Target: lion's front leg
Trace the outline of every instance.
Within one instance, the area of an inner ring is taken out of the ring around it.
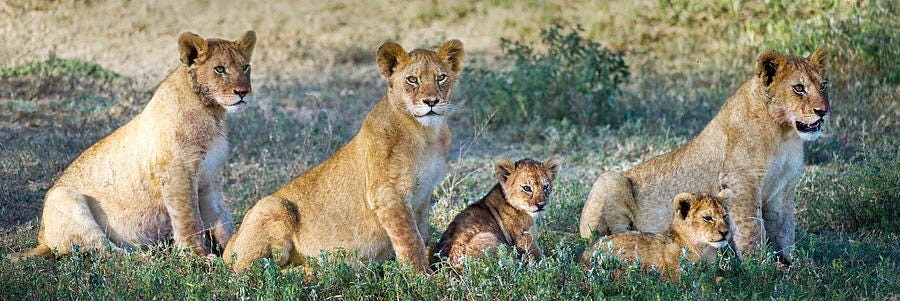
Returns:
[[[171,220],[175,243],[184,248],[189,248],[199,255],[209,254],[202,242],[203,229],[201,224],[198,200],[198,175],[181,166],[170,166],[160,177],[160,183],[162,187],[162,194],[163,202],[166,207]]]
[[[383,186],[374,189],[369,193],[370,205],[374,211],[379,222],[388,234],[397,259],[411,265],[415,271],[425,271],[427,264],[425,245],[414,215],[414,211],[406,199],[398,191],[395,187],[387,187]]]
[[[794,187],[789,185],[787,188],[768,202],[768,204],[763,209],[762,215],[765,222],[765,227],[768,240],[772,243],[775,250],[778,262],[787,266],[791,264],[790,252],[794,244],[795,234],[794,209],[795,211],[794,196],[795,194]]]
[[[739,172],[724,172],[719,183],[723,189],[730,189],[734,195],[726,204],[730,229],[733,234],[732,241],[738,255],[742,259],[759,258],[765,242],[766,233],[762,213],[762,201],[760,197],[759,188],[755,183],[761,183],[761,176]]]
[[[213,182],[205,189],[201,188],[199,192],[199,209],[203,225],[202,226],[203,231],[209,231],[213,239],[210,243],[210,249],[214,250],[222,250],[234,232],[232,218],[224,202],[224,197],[220,187],[218,189],[218,183]]]

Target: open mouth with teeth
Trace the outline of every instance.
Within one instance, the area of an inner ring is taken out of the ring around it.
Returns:
[[[823,119],[820,119],[815,122],[811,124],[809,124],[803,123],[799,121],[795,122],[796,129],[801,132],[807,133],[812,132],[816,132],[821,130],[822,120]]]

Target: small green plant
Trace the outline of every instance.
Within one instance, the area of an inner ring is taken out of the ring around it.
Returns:
[[[621,53],[607,49],[598,42],[581,37],[582,28],[578,25],[568,28],[558,24],[541,31],[541,45],[534,46],[503,39],[501,43],[505,57],[513,65],[507,70],[475,69],[467,72],[461,85],[467,98],[476,102],[476,106],[486,115],[496,112],[493,121],[501,125],[520,125],[552,120],[584,125],[617,124],[621,121],[621,114],[615,110],[613,101],[620,92],[620,85],[626,82],[630,73]]]
[[[803,181],[799,186],[807,188],[799,193],[798,198],[807,203],[801,217],[809,227],[809,231],[831,230],[838,231],[873,231],[887,233],[900,233],[900,221],[896,218],[900,212],[900,169],[896,159],[900,153],[895,143],[885,143],[881,148],[869,148],[847,162],[842,162],[847,168],[839,173],[818,172]]]
[[[47,77],[85,76],[97,79],[112,80],[121,76],[97,64],[76,59],[59,59],[54,53],[50,53],[49,57],[43,61],[37,61],[3,69],[0,72],[5,77],[24,77],[28,76]]]

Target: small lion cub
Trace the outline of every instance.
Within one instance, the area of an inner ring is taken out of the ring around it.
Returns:
[[[462,263],[466,257],[480,257],[484,251],[495,252],[500,245],[512,246],[521,253],[540,259],[543,255],[536,241],[537,231],[535,220],[544,210],[552,190],[552,184],[557,174],[559,166],[552,157],[543,163],[526,158],[513,163],[505,158],[499,160],[494,167],[499,181],[486,196],[464,209],[450,224],[444,234],[431,253],[440,257],[431,257],[434,262],[446,258],[454,267]]]
[[[716,258],[716,249],[726,246],[729,229],[725,220],[727,216],[723,203],[728,194],[727,189],[716,195],[683,193],[677,195],[673,201],[675,212],[671,226],[665,233],[650,233],[633,231],[609,235],[598,240],[581,255],[581,263],[587,266],[591,266],[591,258],[602,247],[602,252],[615,254],[629,264],[638,259],[643,270],[648,271],[654,266],[659,270],[663,279],[673,278],[677,282],[680,276],[679,262],[682,254],[692,263],[704,259],[710,262]],[[689,252],[684,253],[683,248]]]

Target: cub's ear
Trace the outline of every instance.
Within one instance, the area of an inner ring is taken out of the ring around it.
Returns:
[[[393,74],[397,66],[405,62],[409,58],[407,53],[399,44],[388,42],[379,47],[376,54],[376,62],[381,72],[386,78],[390,78]]]
[[[559,164],[558,164],[555,156],[553,156],[549,158],[543,164],[543,168],[545,169],[547,173],[550,177],[551,181],[555,179],[558,173],[559,168]]]
[[[679,193],[673,201],[676,216],[683,220],[687,218],[688,215],[693,203],[696,199],[695,195],[688,193]]]
[[[247,58],[251,58],[252,56],[256,41],[256,33],[252,30],[248,30],[239,40],[235,41],[243,51]]]
[[[451,39],[443,43],[438,52],[438,57],[444,62],[449,65],[451,69],[454,73],[458,73],[462,70],[463,66],[463,62],[465,59],[465,52],[463,49],[463,43],[459,40],[455,39]]]
[[[511,174],[511,172],[515,170],[515,164],[506,158],[501,158],[495,165],[495,171],[498,177],[498,181],[501,183],[505,183],[508,179]]]
[[[179,38],[179,45],[180,59],[182,63],[188,66],[201,63],[207,59],[208,53],[208,44],[206,40],[196,34],[188,32],[183,32]]]
[[[764,86],[767,87],[773,82],[775,77],[784,66],[786,62],[785,56],[775,51],[767,51],[760,54],[757,61],[756,73]]]
[[[816,71],[820,76],[824,76],[826,74],[827,60],[828,58],[827,51],[824,45],[821,45],[807,58]]]

